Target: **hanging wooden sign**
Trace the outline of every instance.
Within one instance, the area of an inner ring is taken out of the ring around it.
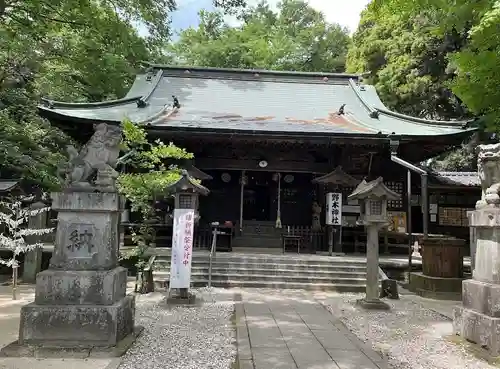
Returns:
[[[326,215],[326,225],[342,226],[342,193],[326,193],[326,207],[325,211]]]

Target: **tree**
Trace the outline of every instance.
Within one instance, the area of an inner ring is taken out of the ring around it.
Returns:
[[[500,81],[500,74],[497,60],[500,52],[500,35],[498,31],[498,24],[500,24],[500,0],[481,0],[472,2],[464,0],[419,0],[415,1],[393,0],[374,0],[373,5],[380,18],[386,16],[397,9],[400,15],[408,18],[422,12],[439,14],[440,22],[433,28],[433,32],[441,36],[454,35],[465,42],[458,48],[448,52],[447,59],[454,76],[449,85],[452,90],[474,114],[481,116],[487,129],[498,133],[500,129],[500,92],[497,87]]]
[[[29,238],[35,236],[41,236],[53,232],[54,228],[34,229],[30,229],[25,226],[29,219],[42,213],[49,211],[49,207],[37,209],[31,209],[25,205],[33,201],[34,197],[12,197],[0,201],[0,249],[5,249],[12,252],[12,257],[9,259],[0,259],[0,263],[9,267],[18,267],[17,257],[22,254],[32,250],[38,247],[43,247],[42,243],[30,243]]]
[[[132,212],[141,212],[142,222],[138,229],[133,230],[132,236],[136,247],[121,257],[125,259],[136,259],[136,268],[141,269],[145,264],[143,257],[145,252],[154,238],[154,231],[150,224],[156,215],[154,206],[157,199],[169,199],[168,187],[181,178],[181,173],[176,164],[180,161],[193,158],[192,154],[183,149],[177,147],[173,144],[164,144],[161,140],[157,140],[152,143],[148,141],[146,131],[141,127],[127,120],[122,123],[124,137],[123,148],[128,158],[124,162],[129,172],[122,172],[118,179],[118,189],[130,202]]]
[[[483,119],[479,123],[479,135],[458,149],[432,160],[430,165],[437,170],[473,170],[476,164],[475,147],[478,143],[488,141],[488,136],[482,132],[489,124],[490,130],[495,119],[491,112],[497,106],[489,98],[498,96],[497,88],[489,88],[481,76],[473,79],[479,84],[471,83],[471,75],[463,74],[464,68],[468,70],[473,66],[473,62],[480,63],[475,67],[477,71],[481,66],[488,70],[493,66],[487,62],[495,59],[490,56],[488,60],[474,59],[468,50],[471,46],[471,39],[469,35],[470,25],[476,16],[472,8],[466,4],[454,6],[451,1],[418,0],[414,2],[402,2],[398,0],[380,1],[374,0],[362,14],[360,25],[353,38],[353,45],[348,54],[347,65],[348,72],[366,72],[368,82],[375,85],[383,101],[390,108],[410,115],[436,119],[471,119],[476,115],[482,115]],[[483,104],[482,109],[477,103]]]
[[[240,15],[241,25],[237,27],[232,27],[226,24],[222,15],[217,12],[200,12],[200,26],[196,29],[192,28],[181,32],[179,40],[172,44],[169,48],[177,63],[202,66],[237,68],[252,68],[282,70],[338,72],[344,71],[345,57],[349,43],[348,31],[337,24],[329,24],[322,13],[318,12],[301,0],[284,0],[279,6],[278,12],[274,12],[265,1],[256,6],[245,11]]]
[[[458,39],[436,34],[433,30],[439,23],[440,15],[432,12],[416,14],[412,17],[401,16],[397,13],[386,14],[382,17],[372,4],[362,14],[360,24],[353,38],[353,42],[348,54],[347,63],[347,71],[357,73],[365,73],[369,83],[374,84],[382,100],[390,108],[410,115],[433,119],[461,119],[469,116],[465,108],[447,86],[454,75],[448,71],[447,54],[461,45]]]
[[[64,161],[63,147],[70,139],[37,115],[37,106],[41,97],[74,102],[91,102],[120,98],[124,96],[143,60],[162,62],[170,59],[163,52],[170,36],[169,14],[175,7],[175,0],[144,0],[139,2],[130,0],[105,0],[101,1],[79,0],[0,0],[0,135],[2,142],[0,149],[0,169],[3,176],[19,177],[47,189],[54,190],[60,186],[56,174],[59,163]],[[244,3],[240,0],[221,0],[216,4],[228,13]],[[147,37],[141,37],[136,29],[139,23],[149,31]]]

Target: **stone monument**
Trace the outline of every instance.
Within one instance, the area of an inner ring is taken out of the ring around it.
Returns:
[[[482,145],[478,146],[478,169],[482,192],[482,197],[476,204],[476,210],[469,214],[470,225],[475,231],[476,244],[475,259],[473,274],[473,279],[462,281],[462,306],[454,309],[454,332],[465,339],[487,350],[491,357],[500,357],[500,195],[500,143],[498,144]]]
[[[117,192],[115,182],[117,175],[116,169],[122,136],[121,127],[104,124],[94,125],[94,134],[79,153],[73,146],[69,147],[70,160],[65,170],[65,188],[63,192],[52,193],[52,209],[58,211],[55,246],[48,270],[38,273],[36,280],[35,301],[21,308],[19,340],[4,349],[4,354],[15,346],[39,346],[43,347],[93,349],[115,347],[125,339],[131,344],[137,332],[134,328],[135,310],[135,298],[131,295],[126,295],[127,269],[118,266],[119,250],[119,229],[124,200]]]
[[[349,200],[358,200],[360,205],[360,217],[358,224],[364,225],[367,231],[367,241],[366,252],[367,262],[366,267],[367,271],[366,284],[366,297],[358,301],[358,304],[367,309],[375,309],[388,310],[390,306],[380,300],[379,289],[379,229],[386,226],[389,222],[389,218],[387,212],[387,201],[392,200],[398,200],[401,196],[387,188],[383,182],[383,178],[380,177],[370,182],[362,181],[348,197]]]

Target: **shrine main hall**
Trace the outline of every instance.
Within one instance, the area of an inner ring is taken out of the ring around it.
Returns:
[[[480,194],[476,173],[436,173],[423,168],[418,164],[461,145],[475,132],[470,121],[439,121],[412,117],[389,110],[382,102],[373,86],[364,84],[361,76],[350,74],[288,72],[184,67],[149,64],[139,73],[127,94],[118,100],[89,103],[58,102],[45,99],[39,109],[40,114],[82,143],[89,138],[96,123],[120,124],[125,118],[144,126],[150,138],[174,143],[194,154],[194,160],[180,164],[211,191],[208,196],[200,198],[199,210],[200,220],[197,226],[195,247],[208,247],[210,240],[210,223],[218,222],[232,229],[233,247],[279,247],[279,234],[285,231],[302,233],[315,251],[327,249],[325,219],[326,193],[342,193],[341,245],[344,252],[356,251],[356,247],[363,244],[363,229],[356,224],[360,206],[348,202],[347,197],[362,179],[374,179],[381,176],[388,188],[402,195],[402,199],[388,203],[392,221],[382,242],[388,248],[409,244],[401,238],[409,231],[451,235],[468,238],[467,211],[472,210]],[[166,216],[158,221],[158,246],[169,246],[171,227]],[[123,217],[124,223],[140,222],[135,213]],[[314,216],[319,216],[321,225],[313,227]]]

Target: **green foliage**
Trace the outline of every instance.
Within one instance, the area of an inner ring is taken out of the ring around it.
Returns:
[[[395,0],[373,0],[362,15],[360,25],[353,39],[353,46],[349,51],[347,69],[352,72],[368,72],[368,81],[375,85],[383,101],[391,108],[408,114],[439,119],[469,118],[473,116],[481,117],[479,129],[500,133],[500,92],[497,87],[500,82],[499,66],[497,61],[500,54],[500,34],[497,29],[500,22],[500,1],[482,0],[472,2],[464,0],[417,0],[413,1]],[[460,148],[446,156],[437,158],[432,163],[436,168],[451,170],[475,168],[475,156],[473,146],[471,150]],[[476,146],[483,140],[471,142]]]
[[[59,130],[51,126],[37,115],[37,105],[42,97],[47,96],[55,100],[75,102],[89,102],[120,98],[127,92],[141,62],[145,60],[162,63],[171,60],[164,52],[170,36],[169,14],[175,7],[175,0],[104,0],[100,1],[84,0],[0,0],[0,136],[2,144],[0,148],[0,170],[3,176],[18,177],[40,185],[46,189],[57,190],[60,183],[56,175],[58,166],[64,159],[64,146],[68,143],[75,144]],[[217,5],[229,12],[245,4],[240,0],[221,0]],[[137,31],[138,24],[150,31],[147,37],[141,37]]]
[[[500,82],[499,66],[497,61],[500,50],[500,34],[497,29],[500,22],[500,0],[480,0],[476,1],[458,0],[418,0],[414,1],[396,0],[374,0],[373,7],[378,17],[382,19],[397,10],[401,17],[408,19],[422,13],[439,15],[439,22],[431,29],[434,34],[444,38],[453,37],[459,41],[454,49],[447,50],[447,58],[449,62],[449,67],[453,72],[453,79],[447,84],[451,89],[474,114],[482,116],[488,129],[496,133],[500,132],[500,92],[497,87]]]
[[[409,18],[396,13],[386,13],[382,18],[372,5],[363,12],[358,30],[353,37],[353,43],[347,57],[347,69],[351,72],[367,74],[368,82],[374,84],[384,103],[391,109],[411,115],[434,119],[447,119],[464,118],[467,114],[460,102],[447,87],[453,75],[449,73],[447,55],[457,41],[435,33],[434,29],[439,23],[441,15],[437,13],[421,13]]]
[[[127,120],[122,123],[124,138],[124,149],[133,153],[127,159],[125,163],[131,171],[126,173],[121,173],[118,179],[118,184],[120,192],[127,197],[131,204],[132,211],[140,211],[146,219],[150,218],[154,213],[153,202],[158,198],[169,197],[168,187],[180,178],[180,170],[174,165],[168,165],[168,162],[173,160],[192,159],[193,155],[184,149],[176,147],[173,143],[166,145],[161,140],[157,140],[152,143],[148,141],[145,129]]]
[[[237,27],[232,27],[226,24],[222,15],[217,12],[200,12],[200,26],[196,29],[191,28],[181,32],[179,40],[169,47],[177,63],[202,66],[237,68],[251,68],[281,70],[338,72],[344,71],[345,57],[349,43],[349,38],[347,30],[336,24],[327,23],[324,16],[301,0],[284,0],[279,6],[279,12],[273,12],[265,1],[245,11],[240,15],[241,25]]]
[[[193,155],[185,150],[177,147],[171,143],[167,145],[160,140],[150,143],[145,130],[141,127],[126,119],[122,124],[124,137],[123,149],[129,153],[124,163],[130,171],[119,175],[118,182],[119,191],[130,201],[132,211],[142,213],[143,220],[138,229],[133,231],[132,240],[136,246],[129,253],[122,255],[122,259],[138,259],[136,267],[140,269],[144,266],[143,256],[154,236],[154,229],[147,224],[154,219],[155,213],[154,202],[158,199],[165,199],[170,197],[169,186],[181,178],[180,170],[174,164],[168,165],[168,161],[176,161],[184,159],[192,159]]]

